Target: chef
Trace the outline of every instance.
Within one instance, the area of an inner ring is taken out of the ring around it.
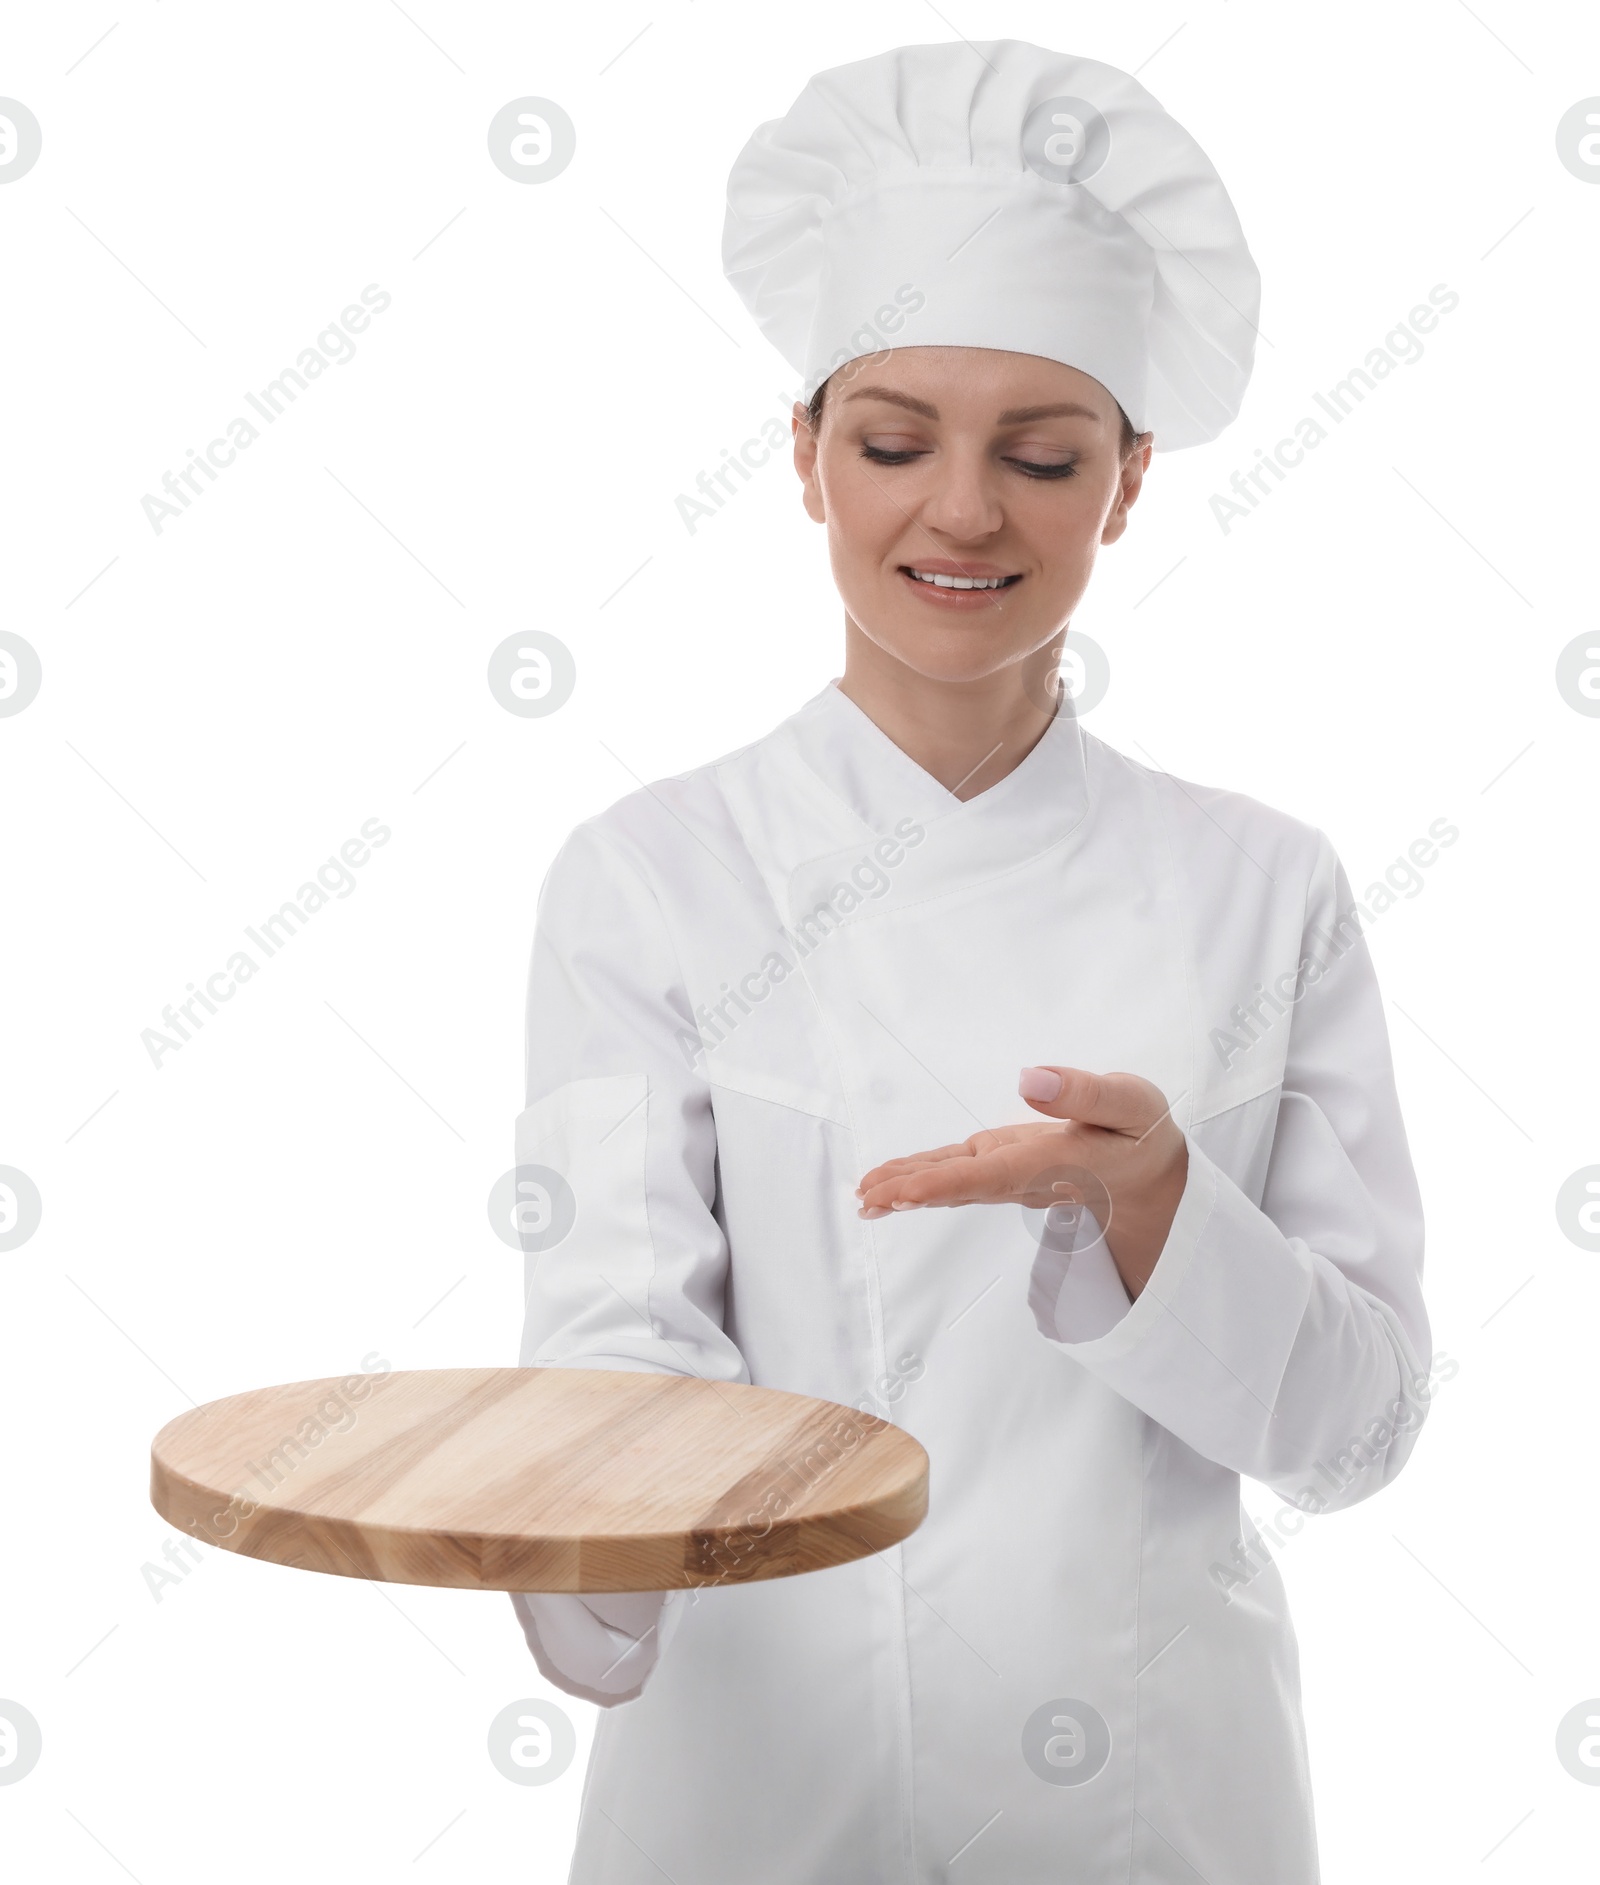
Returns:
[[[768,735],[717,761],[634,793],[570,834],[539,897],[517,1157],[559,1201],[528,1255],[523,1365],[660,1371],[783,1389],[862,1407],[905,1426],[930,1455],[928,1517],[900,1546],[821,1572],[687,1592],[513,1597],[530,1650],[549,1682],[601,1706],[570,1877],[587,1885],[928,1885],[945,1880],[1096,1885],[1310,1885],[1319,1875],[1295,1641],[1281,1581],[1240,1507],[1241,1474],[1318,1516],[1373,1495],[1405,1464],[1425,1412],[1432,1341],[1420,1289],[1422,1224],[1375,977],[1340,863],[1322,832],[1243,796],[1153,772],[1087,734],[1072,708],[1070,623],[1100,550],[1123,537],[1154,452],[1204,444],[1235,416],[1251,369],[1259,281],[1229,198],[1202,150],[1141,86],[1118,70],[1016,41],[906,47],[814,76],[783,118],[758,126],[729,177],[725,273],[811,394],[795,411],[795,465],[845,609],[844,672]]]

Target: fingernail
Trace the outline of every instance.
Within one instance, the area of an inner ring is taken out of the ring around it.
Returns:
[[[1059,1096],[1062,1084],[1060,1075],[1052,1070],[1040,1067],[1028,1067],[1021,1071],[1018,1086],[1019,1095],[1027,1100],[1052,1101]]]

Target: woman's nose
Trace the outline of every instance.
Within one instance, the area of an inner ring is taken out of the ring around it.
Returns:
[[[991,535],[1003,524],[1003,510],[999,496],[997,470],[981,452],[949,452],[941,454],[930,472],[930,484],[920,508],[920,521],[951,539],[971,540]]]

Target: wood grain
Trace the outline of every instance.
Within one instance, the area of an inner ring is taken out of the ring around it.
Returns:
[[[288,1566],[381,1581],[484,1590],[603,1592],[700,1587],[799,1574],[867,1556],[909,1535],[927,1513],[927,1453],[904,1429],[861,1411],[785,1391],[657,1373],[551,1367],[400,1371],[290,1383],[226,1397],[177,1416],[152,1442],[151,1502],[166,1519],[205,1543]]]

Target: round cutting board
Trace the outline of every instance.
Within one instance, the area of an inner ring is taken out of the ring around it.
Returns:
[[[677,1375],[596,1369],[511,1367],[389,1372],[266,1387],[207,1403],[169,1421],[152,1442],[151,1501],[163,1517],[205,1543],[289,1566],[374,1580],[481,1590],[593,1592],[664,1590],[794,1575],[870,1555],[908,1536],[927,1513],[927,1453],[904,1429],[856,1409],[783,1391]]]

